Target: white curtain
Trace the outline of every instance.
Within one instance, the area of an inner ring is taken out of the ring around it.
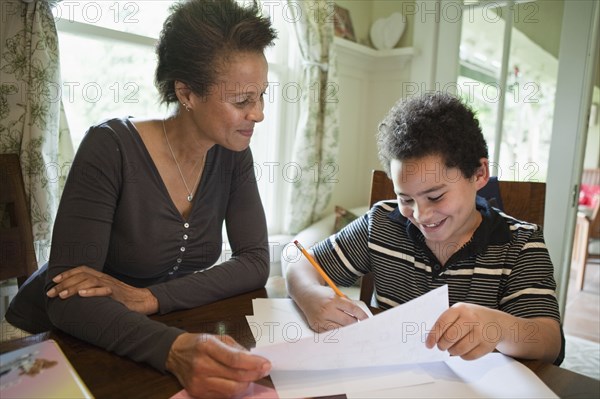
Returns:
[[[3,0],[1,4],[2,12],[0,71],[0,153],[14,153],[19,154],[26,193],[29,202],[36,255],[39,263],[47,262],[53,224],[60,197],[73,155],[73,149],[61,99],[61,85],[58,38],[51,7],[59,1]]]
[[[288,209],[290,210],[286,222],[287,233],[294,234],[309,225],[323,214],[331,196],[336,180],[337,173],[338,133],[339,129],[337,113],[338,93],[335,56],[333,44],[334,33],[333,18],[328,18],[333,2],[329,0],[301,1],[288,0],[289,9],[295,12],[294,25],[303,63],[303,71],[301,83],[302,93],[300,115],[295,138],[293,153],[293,160],[301,169],[301,176],[292,186]]]

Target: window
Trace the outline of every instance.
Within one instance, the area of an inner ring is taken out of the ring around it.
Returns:
[[[75,150],[88,127],[110,117],[125,116],[163,117],[168,112],[165,106],[159,104],[159,97],[153,83],[156,61],[154,46],[172,1],[63,1],[55,5],[54,12],[59,38],[62,80],[62,96]],[[256,126],[256,132],[251,143],[260,193],[266,211],[269,230],[274,235],[282,230],[282,199],[286,181],[282,177],[283,159],[287,158],[286,148],[292,148],[287,141],[293,139],[284,132],[294,132],[296,127],[285,125],[292,123],[296,101],[283,101],[282,91],[287,85],[280,83],[290,81],[295,48],[288,37],[293,34],[292,27],[283,17],[282,8],[286,2],[276,4],[272,2],[263,11],[272,13],[271,18],[279,36],[275,46],[268,49],[266,54],[269,62],[269,79],[270,85],[265,102],[265,120]]]
[[[490,3],[480,7],[467,8],[463,14],[462,35],[460,49],[460,70],[458,82],[461,93],[477,112],[490,152],[492,173],[504,180],[529,181],[546,181],[549,158],[558,65],[556,57],[543,49],[526,35],[528,25],[535,24],[538,30],[542,25],[555,32],[557,27],[549,23],[549,19],[540,17],[540,6],[536,3],[513,4],[506,7],[499,7],[500,3]],[[499,93],[505,93],[503,99]],[[506,68],[503,74],[503,64]]]
[[[62,96],[74,146],[76,149],[88,127],[104,119],[126,114],[134,116],[151,115],[165,115],[166,109],[158,105],[158,95],[153,83],[155,60],[153,47],[167,12],[170,1],[115,2],[101,1],[65,2],[57,3],[54,9],[58,32],[61,58]]]

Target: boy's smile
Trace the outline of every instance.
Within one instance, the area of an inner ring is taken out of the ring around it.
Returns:
[[[393,159],[390,164],[390,170],[401,214],[410,220],[424,235],[427,245],[438,258],[440,262],[445,263],[450,256],[471,239],[474,232],[481,222],[481,216],[475,207],[475,199],[477,191],[486,184],[489,178],[487,159],[482,158],[480,167],[472,178],[466,179],[458,168],[447,168],[439,155],[430,155],[420,158],[401,161]]]

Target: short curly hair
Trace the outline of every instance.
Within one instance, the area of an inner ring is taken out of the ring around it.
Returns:
[[[161,98],[161,102],[169,104],[178,101],[175,91],[175,81],[182,81],[199,97],[207,94],[210,86],[215,83],[221,67],[226,64],[228,57],[237,52],[264,52],[265,48],[272,45],[278,34],[272,27],[269,19],[260,15],[257,5],[245,7],[232,0],[184,0],[171,6],[169,15],[165,21],[157,43],[156,51],[158,62],[155,73],[155,83]]]
[[[471,178],[479,167],[481,158],[488,158],[488,148],[484,138],[478,121],[473,111],[458,98],[447,93],[436,92],[399,100],[391,109],[379,126],[377,137],[378,150],[381,163],[386,172],[390,177],[390,163],[393,159],[403,161],[433,155],[437,155],[441,157],[446,167],[459,169],[465,178]]]

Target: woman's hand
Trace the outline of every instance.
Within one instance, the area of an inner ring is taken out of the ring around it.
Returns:
[[[269,361],[259,356],[253,355],[228,336],[216,336],[208,334],[196,334],[184,333],[175,340],[167,357],[166,368],[175,375],[191,396],[202,398],[217,398],[230,397],[242,394],[248,387],[250,383],[268,375],[272,366]]]
[[[321,332],[345,326],[367,318],[369,317],[361,308],[350,299],[337,296],[329,287],[321,286],[314,286],[306,295],[302,297],[298,303],[304,314],[310,327],[317,332]]]
[[[61,273],[53,278],[53,282],[58,283],[46,293],[51,298],[58,297],[65,299],[77,294],[82,297],[108,296],[120,302],[133,311],[148,315],[158,311],[158,301],[148,289],[142,288],[136,288],[122,282],[106,274],[86,266],[80,266]]]

